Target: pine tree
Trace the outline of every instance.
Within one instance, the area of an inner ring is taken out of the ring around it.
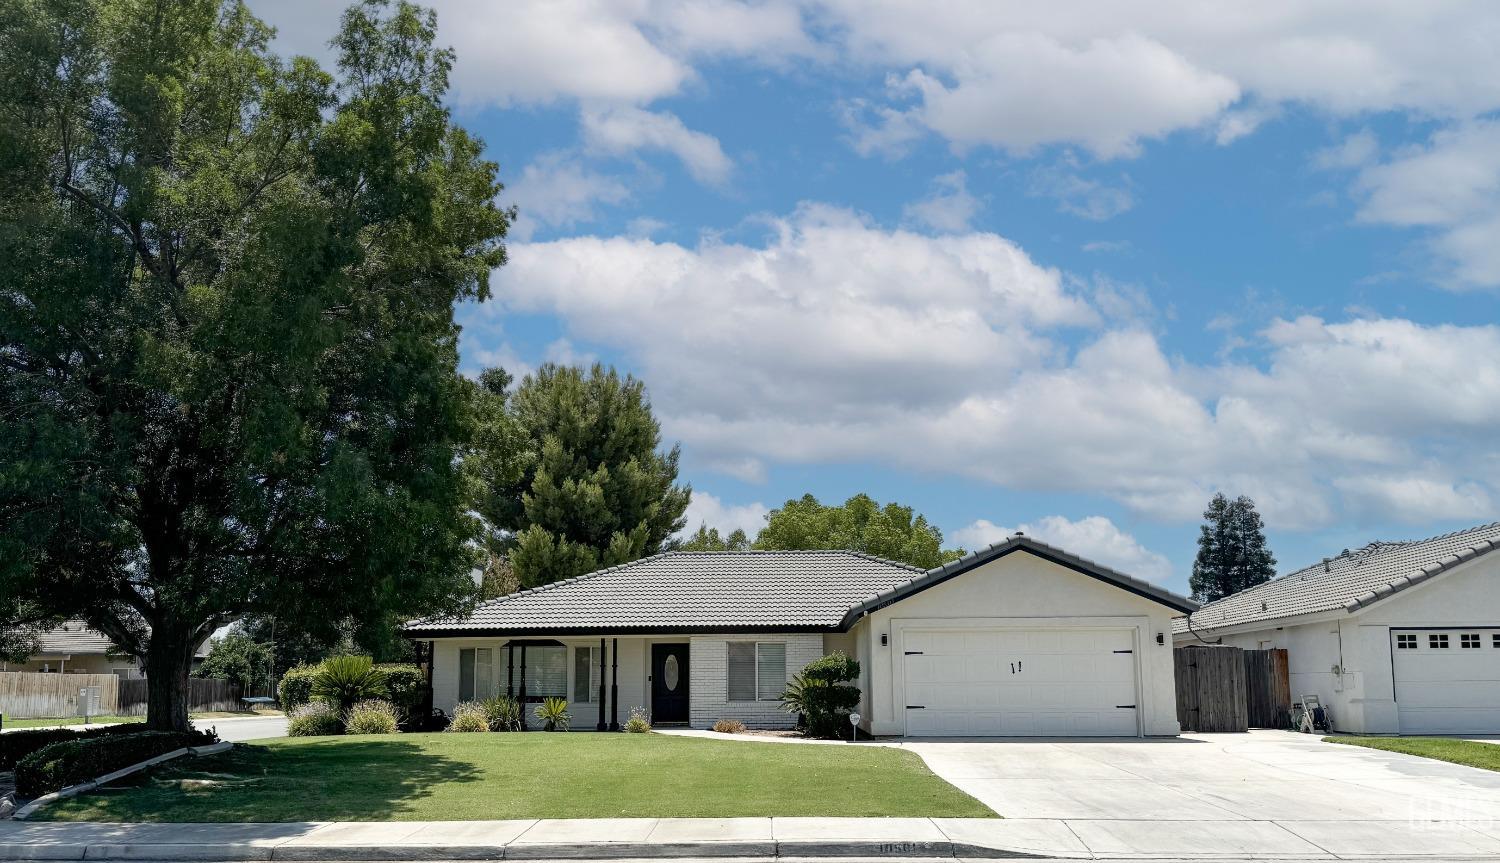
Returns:
[[[1221,493],[1217,493],[1204,513],[1205,524],[1201,526],[1197,553],[1189,583],[1193,598],[1201,602],[1210,602],[1268,581],[1274,576],[1276,561],[1267,546],[1261,518],[1250,498],[1242,495],[1231,501]]]

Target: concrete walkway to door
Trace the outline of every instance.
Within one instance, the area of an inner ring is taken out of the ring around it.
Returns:
[[[934,772],[1009,819],[1061,820],[1094,854],[1147,850],[1160,854],[1257,853],[1357,855],[1500,855],[1500,773],[1395,753],[1323,742],[1317,737],[1273,730],[1240,734],[1187,734],[1175,739],[1115,740],[908,740],[903,745],[919,754]]]

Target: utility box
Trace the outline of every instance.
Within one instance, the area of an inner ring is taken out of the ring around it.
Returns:
[[[78,702],[78,713],[87,721],[89,717],[100,715],[100,687],[96,686],[80,687]]]

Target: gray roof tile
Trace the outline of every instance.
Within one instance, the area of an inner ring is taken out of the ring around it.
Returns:
[[[670,552],[481,603],[468,617],[416,620],[405,626],[409,634],[432,633],[459,635],[468,632],[583,632],[677,630],[835,629],[852,606],[922,575],[920,568],[846,551],[748,551],[744,552]]]
[[[1440,574],[1453,567],[1500,548],[1500,521],[1422,540],[1386,542],[1377,541],[1297,571],[1208,604],[1191,616],[1192,628],[1200,633],[1226,627],[1336,610],[1353,612]],[[1187,632],[1187,618],[1174,620],[1174,632]]]

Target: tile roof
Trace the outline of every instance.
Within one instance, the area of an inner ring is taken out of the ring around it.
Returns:
[[[1193,630],[1201,632],[1232,626],[1336,610],[1354,612],[1481,555],[1500,549],[1500,522],[1420,540],[1371,543],[1249,589],[1208,604],[1192,615]],[[1174,632],[1187,632],[1187,618],[1174,620]]]
[[[118,652],[111,641],[102,633],[87,626],[83,621],[70,620],[55,628],[44,632],[40,637],[40,649],[36,655],[99,655]]]
[[[527,634],[602,632],[794,630],[839,631],[847,629],[863,611],[882,607],[1011,552],[1024,550],[1182,611],[1196,607],[1190,600],[1019,534],[946,565],[926,571],[904,564],[848,551],[671,552],[481,603],[469,616],[415,620],[404,626],[408,635]]]
[[[480,603],[468,617],[419,619],[406,624],[407,634],[483,632],[531,633],[680,630],[835,630],[851,607],[922,575],[921,569],[858,553],[842,551],[749,551],[741,552],[670,552]]]

